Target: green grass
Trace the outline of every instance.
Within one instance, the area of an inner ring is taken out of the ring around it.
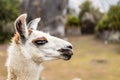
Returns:
[[[74,78],[80,78],[82,80],[120,80],[120,48],[120,44],[104,44],[104,42],[96,40],[93,36],[73,36],[75,37],[71,36],[73,37],[68,37],[68,39],[73,45],[74,50],[74,54],[71,60],[69,61],[65,61],[61,60],[51,61],[43,63],[44,67],[45,67],[42,73],[42,76],[45,77],[45,80],[72,80]],[[0,57],[0,80],[3,78],[3,80],[5,80],[7,74],[6,73],[6,68],[4,66],[5,61],[6,57],[7,56],[2,54],[5,54],[4,51],[3,51]]]

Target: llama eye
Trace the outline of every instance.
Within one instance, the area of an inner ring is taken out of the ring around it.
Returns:
[[[46,44],[48,41],[45,37],[41,37],[39,38],[33,39],[32,43],[37,46]]]
[[[36,40],[35,43],[37,45],[43,45],[47,43],[49,41],[45,40]]]

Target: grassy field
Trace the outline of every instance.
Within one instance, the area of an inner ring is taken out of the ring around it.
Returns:
[[[44,67],[44,69],[42,73],[42,76],[45,77],[45,80],[72,80],[75,78],[79,78],[82,80],[120,80],[120,48],[120,44],[104,44],[104,42],[96,40],[93,36],[73,36],[75,37],[71,36],[73,37],[68,37],[68,39],[73,45],[74,51],[74,55],[70,61],[65,61],[61,60],[51,61],[43,63]],[[0,45],[0,80],[5,80],[6,78],[7,73],[6,71],[6,67],[4,67],[6,58],[6,51],[5,53],[6,46],[2,45],[1,47]]]

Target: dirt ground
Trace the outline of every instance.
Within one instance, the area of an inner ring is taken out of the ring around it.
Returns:
[[[46,78],[44,79],[47,80],[75,80],[73,79],[78,78],[81,80],[120,80],[120,48],[120,44],[104,44],[104,42],[95,39],[94,36],[69,36],[68,39],[73,45],[74,50],[74,54],[71,60],[67,61],[59,60],[54,61],[50,61],[43,63],[44,67],[44,69],[42,73],[42,77]],[[8,45],[4,44],[2,45],[0,45],[0,80],[5,80],[7,75],[5,64],[6,58],[6,50]]]

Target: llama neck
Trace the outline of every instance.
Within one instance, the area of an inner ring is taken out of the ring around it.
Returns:
[[[10,46],[10,47],[8,51],[9,54],[7,64],[8,67],[12,68],[14,73],[17,78],[17,80],[39,80],[39,77],[41,69],[40,65],[36,64],[35,62],[30,59],[28,59],[22,54],[24,54],[21,48],[21,47],[14,45]]]

